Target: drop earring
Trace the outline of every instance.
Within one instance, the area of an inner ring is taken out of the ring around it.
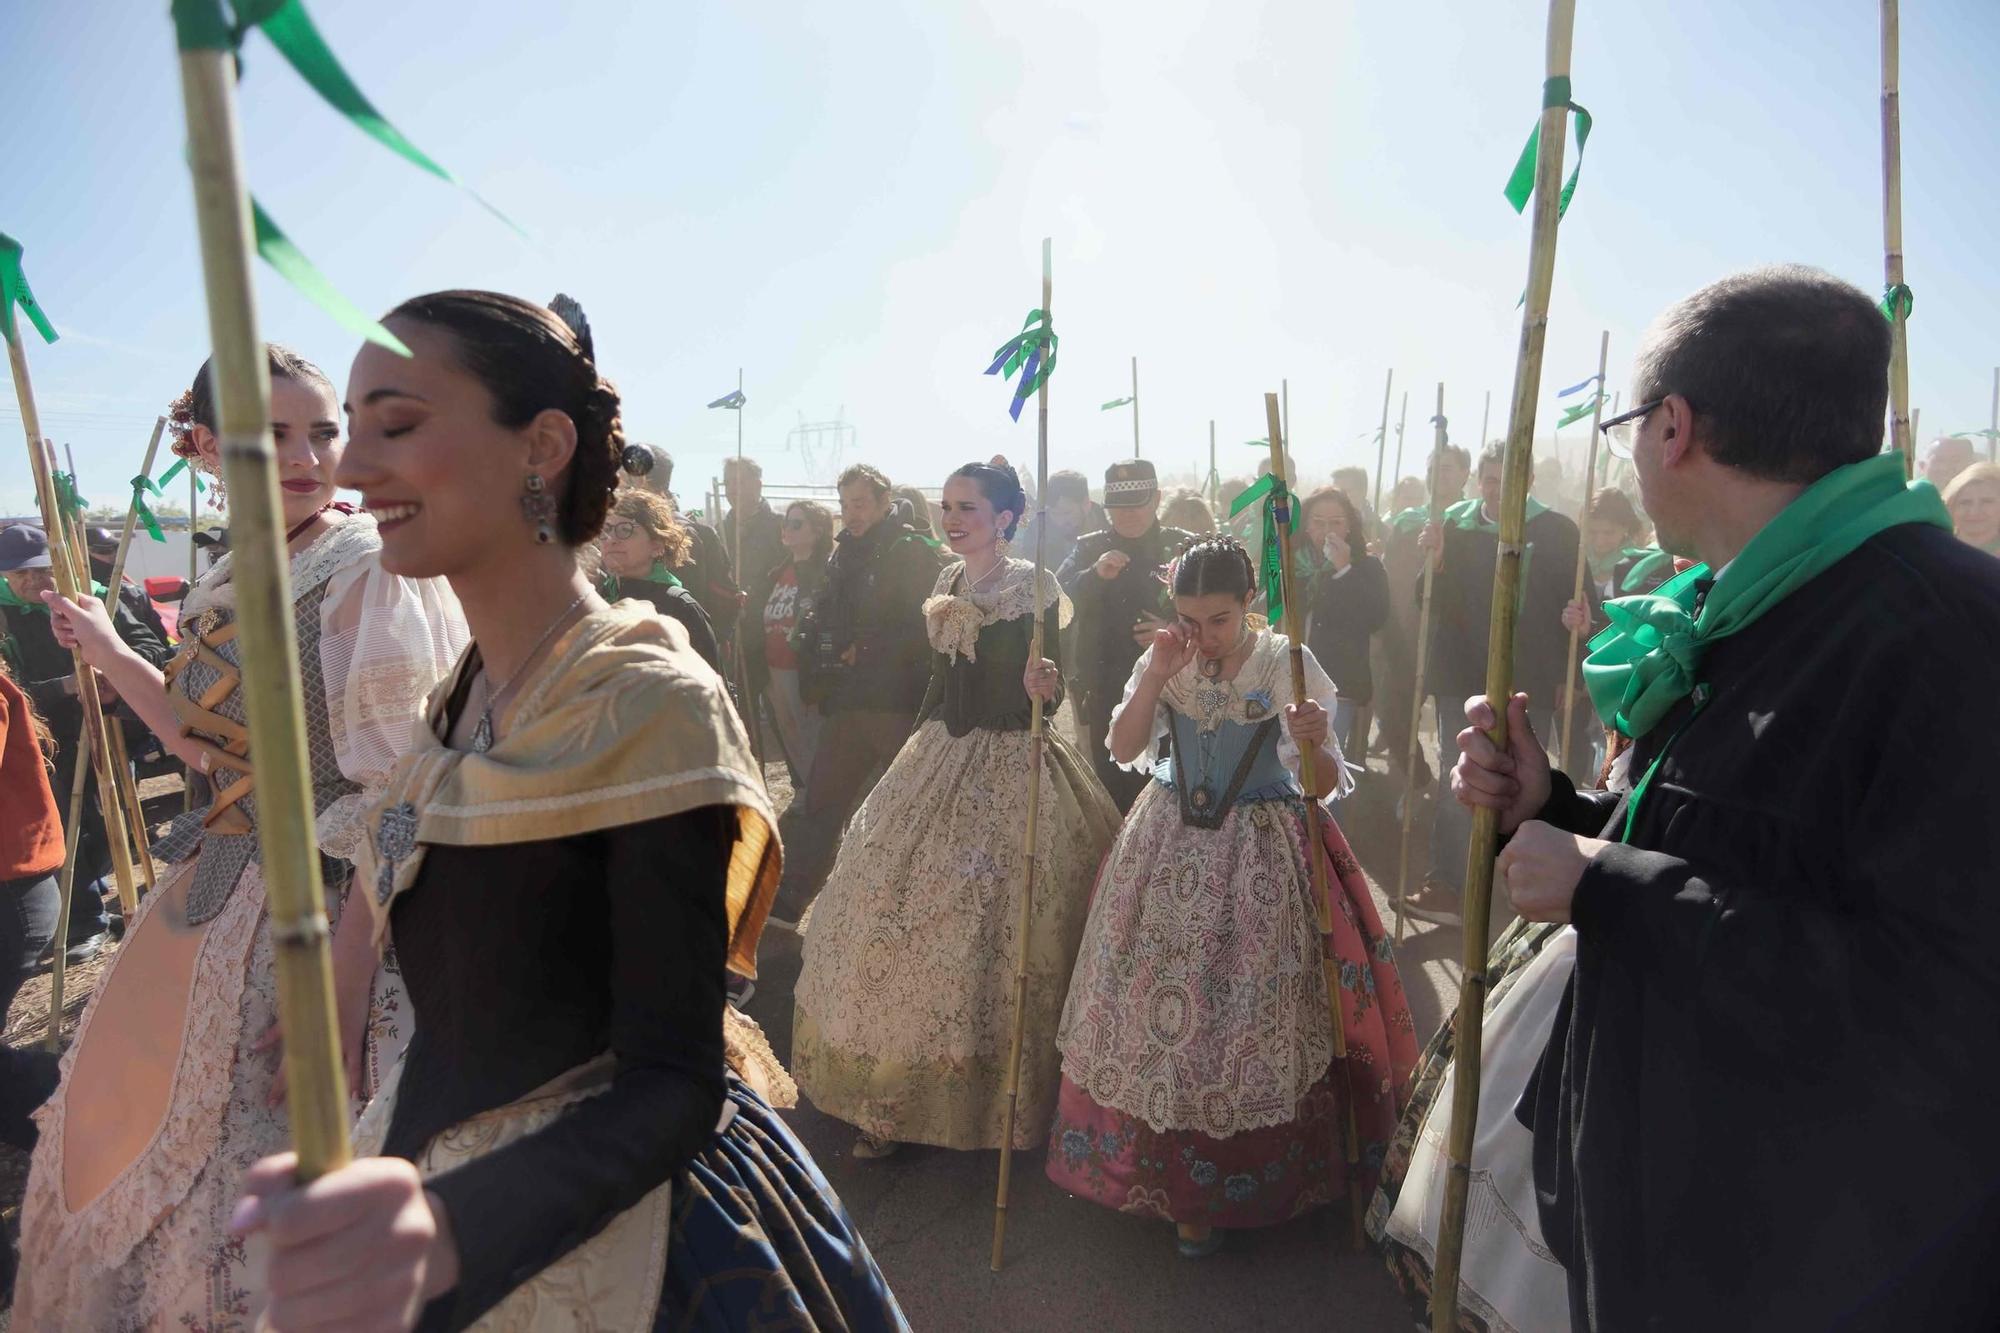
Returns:
[[[539,475],[531,473],[525,479],[525,493],[520,500],[525,519],[534,525],[535,541],[545,546],[554,542],[555,534],[553,524],[556,508],[553,498],[547,493],[545,480]]]

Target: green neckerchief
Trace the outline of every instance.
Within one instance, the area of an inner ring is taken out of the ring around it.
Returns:
[[[18,598],[4,581],[0,581],[0,607],[9,607],[47,614],[47,606],[38,599],[30,601]],[[93,582],[92,587],[94,596],[101,602],[106,594],[106,585]]]
[[[684,587],[683,583],[671,571],[664,561],[656,559],[645,576],[645,580],[676,588]]]
[[[1601,582],[1615,574],[1617,566],[1626,560],[1645,555],[1647,552],[1641,549],[1628,547],[1616,551],[1606,556],[1590,555],[1588,562],[1589,571],[1593,580]]]
[[[1498,533],[1497,523],[1486,518],[1483,513],[1483,501],[1478,498],[1471,498],[1450,506],[1445,512],[1446,521],[1462,530]],[[1531,520],[1547,511],[1548,507],[1530,495],[1526,497],[1525,520]]]
[[[1605,724],[1634,739],[1648,734],[1683,697],[1695,696],[1697,710],[1706,702],[1706,689],[1696,682],[1701,659],[1709,645],[1745,629],[1791,594],[1884,529],[1923,522],[1950,530],[1949,514],[1929,482],[1905,483],[1901,454],[1886,453],[1834,470],[1803,492],[1754,537],[1711,585],[1707,565],[1696,565],[1650,593],[1614,599],[1604,605],[1612,626],[1593,638],[1582,670],[1592,701]],[[1627,838],[1640,799],[1674,738],[1670,737],[1628,799]]]
[[[1673,576],[1673,557],[1662,549],[1649,549],[1628,553],[1639,557],[1628,572],[1625,582],[1636,587],[1650,580],[1655,586]]]
[[[663,560],[656,560],[647,573],[634,581],[647,581],[661,584],[674,588],[684,587],[683,582],[674,575]],[[609,602],[617,600],[620,577],[607,569],[601,575],[598,590]]]
[[[1390,528],[1400,533],[1418,532],[1430,522],[1430,513],[1427,506],[1416,506],[1401,511],[1391,516],[1386,522]]]

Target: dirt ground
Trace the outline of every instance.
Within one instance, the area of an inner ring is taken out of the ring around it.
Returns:
[[[1167,1228],[1116,1215],[1068,1196],[1047,1182],[1039,1152],[1015,1154],[1007,1268],[996,1276],[988,1263],[997,1154],[909,1148],[882,1162],[860,1162],[848,1155],[853,1129],[804,1104],[787,1115],[837,1189],[917,1330],[1038,1330],[1101,1333],[1297,1328],[1387,1330],[1412,1326],[1378,1258],[1348,1247],[1345,1209],[1327,1210],[1263,1232],[1233,1234],[1223,1252],[1194,1264],[1175,1255]],[[1340,820],[1370,879],[1384,923],[1392,923],[1398,825],[1394,791],[1378,757],[1359,791],[1342,805]],[[1456,999],[1460,932],[1414,923],[1398,957],[1420,1037],[1427,1037]],[[800,966],[796,939],[772,934],[767,939],[757,993],[747,1009],[765,1027],[782,1059],[790,1054],[793,987]],[[17,1046],[46,1037],[50,984],[45,973],[26,983],[7,1016],[5,1040]],[[67,1041],[94,987],[115,956],[115,948],[69,973],[62,1022]],[[16,1228],[28,1157],[0,1145],[0,1225]],[[782,764],[766,770],[774,801],[782,811],[792,795]],[[148,784],[148,809],[172,787]],[[1412,838],[1412,860],[1421,858],[1421,832]],[[8,1328],[8,1311],[0,1305],[0,1333]]]

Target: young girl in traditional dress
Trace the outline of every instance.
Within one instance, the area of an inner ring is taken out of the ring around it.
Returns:
[[[385,320],[414,355],[364,347],[351,372],[352,443],[339,475],[382,521],[385,567],[448,576],[476,641],[436,693],[369,826],[368,899],[403,960],[417,1028],[400,1070],[362,1116],[355,1163],[296,1190],[289,1154],[258,1165],[235,1221],[239,1234],[268,1245],[275,1328],[501,1328],[902,1330],[907,1326],[871,1258],[811,1160],[747,1077],[781,1096],[788,1084],[758,1033],[724,1006],[725,968],[750,972],[779,871],[773,816],[743,727],[717,675],[669,622],[632,600],[606,606],[577,560],[611,507],[623,443],[618,394],[598,373],[588,332],[529,302],[487,292],[445,292],[407,301]]]
[[[860,1128],[854,1155],[879,1158],[904,1141],[963,1149],[998,1148],[1004,1137],[1021,893],[1027,892],[1026,826],[1032,694],[1045,702],[1036,881],[1027,940],[1026,1034],[1013,1146],[1032,1147],[1042,1140],[1054,1108],[1058,1070],[1052,1035],[1087,913],[1088,885],[1117,828],[1118,812],[1053,715],[1062,698],[1058,643],[1070,608],[1052,574],[1005,552],[1026,501],[1012,467],[974,462],[954,472],[943,490],[944,532],[958,560],[946,566],[923,610],[934,655],[931,680],[915,731],[849,825],[834,869],[811,914],[797,996],[793,1065],[814,1105]],[[1044,658],[1030,660],[1036,615],[1043,617]]]
[[[1063,1075],[1046,1168],[1056,1185],[1117,1210],[1175,1223],[1182,1254],[1196,1258],[1220,1245],[1220,1230],[1277,1224],[1354,1190],[1370,1190],[1415,1058],[1414,1029],[1386,936],[1359,867],[1330,815],[1320,819],[1333,932],[1320,933],[1308,860],[1306,802],[1344,793],[1352,784],[1329,728],[1337,691],[1309,652],[1304,656],[1307,698],[1293,698],[1289,640],[1248,620],[1255,583],[1247,550],[1231,535],[1196,539],[1174,565],[1171,584],[1178,618],[1138,660],[1113,719],[1108,748],[1116,762],[1152,775],[1101,872],[1058,1035]],[[1334,960],[1348,1058],[1337,1061],[1325,963]],[[1358,1130],[1361,1171],[1349,1173],[1341,1137],[1350,1113]],[[1303,792],[1298,775],[1302,746],[1312,746],[1316,791]]]
[[[97,601],[81,606],[48,593],[58,640],[74,644],[188,768],[199,797],[152,849],[162,873],[83,1015],[58,1091],[45,1108],[22,1214],[23,1270],[14,1315],[16,1329],[251,1328],[267,1297],[261,1274],[226,1228],[247,1169],[289,1142],[284,1110],[272,1095],[278,1060],[261,1040],[277,1023],[272,941],[258,856],[256,782],[241,686],[232,561],[225,555],[196,584],[181,604],[181,650],[164,675],[122,644]],[[365,810],[405,746],[420,703],[467,640],[455,601],[441,583],[385,572],[374,520],[331,508],[341,435],[339,403],[323,371],[276,345],[269,354],[272,421],[288,544],[316,823],[331,916],[338,922]],[[213,475],[219,463],[211,370],[206,364],[174,412],[178,452]],[[361,1028],[368,1022],[371,967],[347,994],[353,1091],[366,1092]],[[388,988],[376,996],[375,1058],[391,1060],[409,1031]]]

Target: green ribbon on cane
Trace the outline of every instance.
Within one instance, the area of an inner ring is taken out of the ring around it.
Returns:
[[[1593,414],[1605,401],[1601,391],[1590,399],[1568,409],[1557,421],[1558,428],[1569,425]]]
[[[1710,588],[1697,611],[1698,586],[1710,580],[1708,567],[1701,564],[1668,581],[1653,593],[1613,599],[1604,608],[1612,626],[1593,638],[1582,671],[1593,702],[1605,724],[1634,739],[1648,734],[1680,700],[1694,691],[1701,658],[1709,645],[1745,629],[1797,589],[1885,529],[1914,522],[1950,529],[1950,517],[1936,490],[1926,481],[1905,484],[1901,456],[1884,453],[1835,470],[1809,487],[1751,540]]]
[[[998,348],[985,374],[1011,379],[1018,369],[1021,373],[1010,406],[1010,417],[1016,421],[1027,400],[1037,392],[1050,376],[1054,368],[1059,340],[1045,311],[1037,307],[1029,312],[1021,331]]]
[[[1296,506],[1291,504],[1288,488],[1276,473],[1267,473],[1239,495],[1230,508],[1231,519],[1259,502],[1263,503],[1263,524],[1258,575],[1266,596],[1268,619],[1274,628],[1284,625],[1284,574],[1277,515],[1281,506],[1289,529],[1296,531],[1298,518]]]
[[[1586,109],[1572,100],[1571,80],[1565,75],[1544,81],[1542,109],[1565,108],[1574,113],[1576,121],[1577,159],[1572,171],[1559,196],[1558,219],[1565,214],[1576,188],[1586,145],[1593,124],[1591,115]],[[1504,189],[1505,196],[1517,214],[1523,211],[1533,192],[1539,148],[1540,123],[1538,119],[1518,159]]]
[[[133,491],[133,506],[136,517],[154,541],[165,542],[164,533],[155,515],[147,503],[145,497],[147,491],[164,497],[159,485],[143,473],[131,479]]]
[[[200,476],[199,471],[190,468],[190,460],[182,456],[158,478],[156,492],[163,494],[162,488],[183,470],[189,470],[197,493],[205,493],[208,488]]]
[[[172,0],[171,9],[179,50],[226,50],[240,57],[241,44],[251,28],[259,28],[306,83],[356,127],[416,167],[464,190],[491,214],[524,237],[526,232],[421,150],[381,115],[342,67],[299,0]],[[347,300],[320,273],[252,196],[257,252],[286,280],[349,331],[407,357],[411,352],[394,335]]]
[[[53,482],[59,508],[78,514],[86,513],[90,503],[79,494],[75,477],[71,474],[57,471],[53,475]]]
[[[1899,312],[1901,320],[1906,322],[1914,313],[1914,295],[1906,283],[1885,286],[1883,296],[1877,308],[1891,323],[1898,322]]]
[[[56,342],[59,336],[33,295],[22,265],[23,247],[17,240],[0,232],[0,334],[10,346],[17,337],[15,311],[17,304],[47,343]]]

